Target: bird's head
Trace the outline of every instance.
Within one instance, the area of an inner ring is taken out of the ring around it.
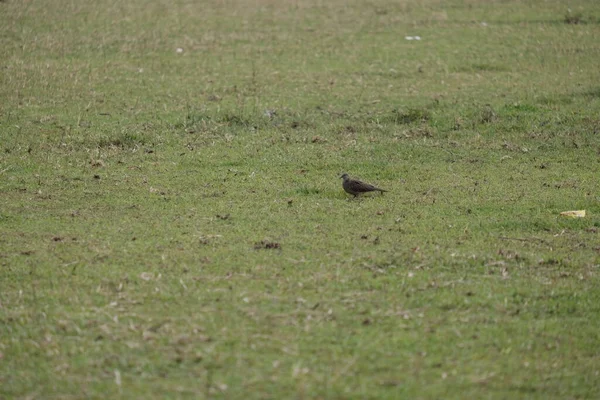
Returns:
[[[344,173],[339,177],[345,180],[349,178],[348,174],[346,173]]]

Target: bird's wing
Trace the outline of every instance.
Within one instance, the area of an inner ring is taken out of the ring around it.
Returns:
[[[374,186],[370,184],[357,180],[353,180],[352,183],[353,187],[357,189],[357,190],[366,191],[371,191],[376,190],[378,189]]]

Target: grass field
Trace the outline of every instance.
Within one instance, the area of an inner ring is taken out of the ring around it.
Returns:
[[[590,399],[600,397],[600,9],[594,0],[409,0],[334,0],[78,1],[0,0],[0,399],[142,398],[245,399]],[[340,176],[344,171],[390,191],[353,199],[342,190]],[[567,210],[587,210],[586,218],[560,217]]]

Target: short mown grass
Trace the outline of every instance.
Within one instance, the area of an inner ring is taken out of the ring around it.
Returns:
[[[600,299],[599,86],[600,14],[595,1],[527,1],[303,1],[292,3],[231,1],[23,2],[8,0],[0,4],[0,398],[482,398],[597,398],[600,385]],[[390,191],[354,199],[343,192],[339,175],[346,172]],[[587,210],[585,219],[560,217],[567,210]]]

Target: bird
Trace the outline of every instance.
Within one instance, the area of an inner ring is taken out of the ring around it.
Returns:
[[[368,192],[377,191],[381,192],[383,195],[383,192],[387,192],[387,190],[381,189],[370,184],[355,179],[351,179],[347,173],[343,173],[340,177],[343,181],[342,185],[344,190],[348,193],[354,195],[355,198],[359,194]]]

